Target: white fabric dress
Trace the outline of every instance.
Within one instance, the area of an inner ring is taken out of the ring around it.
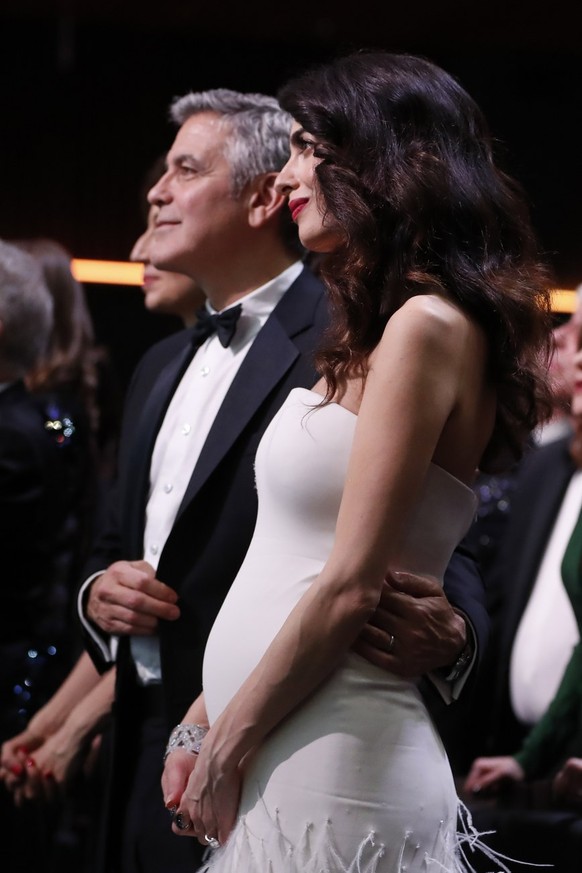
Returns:
[[[239,820],[226,845],[215,852],[208,868],[215,873],[438,873],[456,868],[455,849],[458,802],[446,754],[415,684],[392,676],[351,652],[329,679],[267,737],[246,770]],[[203,679],[206,705],[211,725],[266,651],[294,605],[317,576],[330,553],[357,417],[337,403],[315,408],[322,398],[311,390],[294,389],[264,435],[257,454],[256,474],[259,502],[257,525],[247,556],[214,624],[206,648]],[[452,552],[466,531],[476,508],[472,490],[437,466],[432,464],[397,567],[441,579]]]

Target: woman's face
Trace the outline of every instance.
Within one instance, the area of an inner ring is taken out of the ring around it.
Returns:
[[[291,129],[290,148],[291,154],[287,163],[280,172],[275,182],[278,192],[288,197],[292,218],[296,222],[301,243],[309,250],[322,253],[334,251],[342,240],[342,233],[329,214],[325,215],[325,206],[314,170],[321,160],[316,154],[317,141],[295,121]]]
[[[196,311],[204,304],[205,298],[203,293],[190,278],[182,274],[159,270],[150,262],[150,250],[158,210],[158,206],[151,206],[148,215],[148,222],[146,230],[134,245],[130,254],[130,261],[144,263],[143,289],[146,308],[153,312],[176,315],[182,319],[186,325],[194,323]]]
[[[549,367],[549,372],[556,405],[564,411],[569,412],[575,388],[575,360],[578,347],[579,335],[582,324],[582,307],[579,307],[567,321],[553,330],[554,348]]]
[[[574,377],[572,398],[571,407],[571,415],[582,420],[582,329],[578,328],[578,349],[573,359],[574,365]]]

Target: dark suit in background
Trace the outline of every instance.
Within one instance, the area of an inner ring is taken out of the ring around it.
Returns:
[[[576,469],[568,450],[569,438],[565,438],[530,452],[523,461],[512,500],[511,512],[501,547],[490,578],[487,582],[488,599],[492,616],[494,637],[491,653],[494,662],[491,668],[493,683],[493,704],[486,754],[511,754],[519,748],[528,729],[515,717],[510,700],[510,665],[513,646],[519,625],[529,600],[545,550],[569,483]]]
[[[486,755],[510,755],[518,752],[529,728],[517,718],[512,707],[510,691],[510,670],[512,651],[520,623],[529,601],[552,532],[570,482],[577,469],[569,453],[570,436],[531,451],[522,462],[513,494],[510,514],[487,587],[492,620],[492,642],[477,691],[480,702],[476,709],[465,757],[466,770],[474,757]],[[474,823],[478,830],[493,831],[488,844],[495,850],[524,862],[547,864],[558,873],[578,873],[582,848],[582,820],[577,811],[562,808],[552,799],[550,779],[554,772],[547,772],[545,780],[514,784],[502,792],[496,805],[476,799],[472,810]],[[548,626],[547,634],[560,634],[560,628]],[[532,646],[543,646],[543,638],[531,641]],[[486,870],[479,862],[476,870]]]

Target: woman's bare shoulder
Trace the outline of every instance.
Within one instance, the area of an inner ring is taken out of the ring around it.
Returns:
[[[455,302],[439,294],[433,294],[416,295],[408,299],[391,317],[387,325],[397,324],[400,329],[406,324],[410,324],[411,328],[416,327],[427,331],[438,330],[443,327],[453,328],[457,330],[464,327],[470,329],[475,327],[475,323],[467,313]]]
[[[480,344],[484,338],[483,332],[476,322],[454,302],[438,294],[426,294],[411,297],[392,315],[387,324],[377,351],[381,353],[381,349],[413,343],[419,355],[425,350],[430,354],[437,351],[457,357],[464,349],[468,350],[472,343]]]

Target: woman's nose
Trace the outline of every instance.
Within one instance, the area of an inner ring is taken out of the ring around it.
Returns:
[[[278,193],[283,196],[288,196],[291,191],[296,187],[296,183],[293,177],[290,166],[291,161],[289,160],[281,170],[275,180],[275,187]]]

